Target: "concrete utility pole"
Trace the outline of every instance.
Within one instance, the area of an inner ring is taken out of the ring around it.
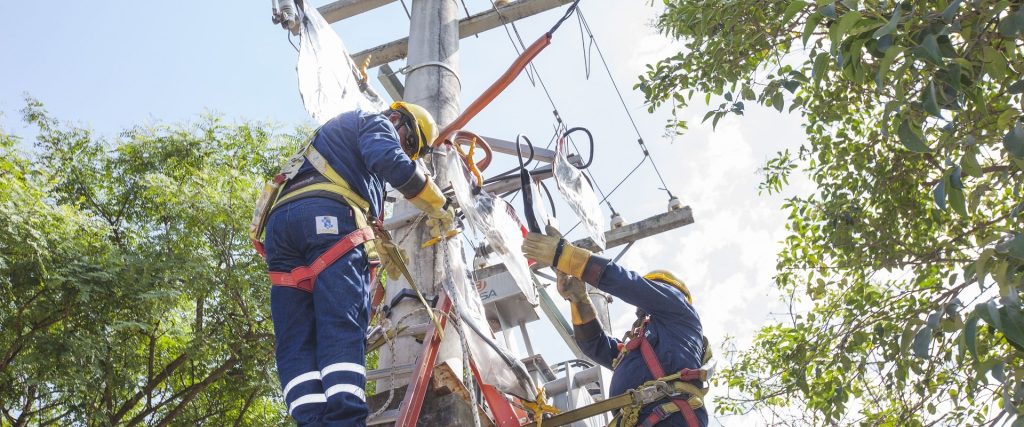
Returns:
[[[453,121],[459,114],[460,83],[457,75],[459,42],[458,23],[458,4],[452,0],[413,0],[412,4],[408,56],[408,64],[414,68],[407,74],[404,100],[424,107],[433,115],[440,129]],[[442,284],[452,272],[447,266],[445,251],[452,257],[462,257],[462,242],[457,238],[424,250],[419,246],[431,237],[424,222],[401,227],[393,233],[409,257],[408,267],[418,285],[428,298],[444,292]],[[458,424],[460,420],[472,419],[472,409],[468,403],[450,394],[448,399],[433,399],[431,395],[425,400],[420,419],[424,425]],[[379,368],[384,369],[414,364],[423,347],[412,335],[396,337],[393,348],[385,347],[380,351]],[[437,360],[440,366],[434,372],[447,369],[451,372],[462,372],[461,357],[462,348],[454,328],[459,326],[450,321]],[[444,187],[449,173],[443,154],[431,154],[424,159],[439,185]],[[409,312],[419,309],[419,305],[408,300],[392,308],[391,320],[403,319]],[[377,393],[408,385],[408,376],[397,376],[395,382],[377,381]],[[388,284],[386,301],[390,302],[409,285],[400,280]],[[430,323],[426,312],[411,315],[403,323],[407,325]],[[402,200],[396,207],[395,216],[401,216],[417,210],[410,204]]]
[[[439,128],[454,121],[459,114],[459,80],[452,70],[458,70],[459,49],[458,10],[453,0],[414,0],[410,30],[410,49],[409,62],[411,66],[440,62],[445,63],[446,67],[437,65],[418,68],[410,73],[406,80],[406,100],[421,105],[434,116]],[[441,244],[422,250],[419,245],[430,240],[429,231],[423,222],[398,228],[392,232],[395,239],[409,256],[409,269],[421,290],[429,298],[442,292],[441,284],[451,272],[445,269]],[[392,358],[395,366],[411,365],[424,347],[412,336],[399,336],[395,341],[393,353],[389,347],[382,348],[379,363],[381,369],[391,368]],[[390,318],[394,321],[421,307],[410,299],[392,307]],[[409,285],[401,279],[388,284],[386,301],[390,301]],[[394,216],[420,213],[407,201],[399,201],[395,207]],[[432,173],[439,185],[445,186],[447,172],[443,169],[444,162],[438,159]],[[386,390],[408,384],[408,377],[398,376],[393,385],[383,381],[377,381],[377,390]],[[417,313],[402,322],[407,325],[430,323],[427,313]],[[457,239],[447,242],[450,254],[461,254],[462,248]],[[449,344],[454,336],[458,346],[458,335],[453,332],[446,335],[442,346]],[[430,155],[425,159],[429,169],[432,159],[441,155]]]

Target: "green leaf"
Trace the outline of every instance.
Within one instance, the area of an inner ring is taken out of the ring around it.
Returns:
[[[990,45],[987,44],[982,47],[982,59],[984,63],[984,69],[996,79],[1001,79],[1005,77],[1009,71],[1009,66],[1006,59],[1002,53],[998,51]]]
[[[807,6],[807,2],[803,0],[792,0],[785,10],[782,20],[782,25],[788,24],[796,14]]]
[[[897,134],[900,141],[906,148],[913,152],[922,153],[926,153],[932,150],[927,146],[920,129],[910,123],[908,119],[904,119],[900,126]]]
[[[890,70],[890,68],[895,59],[904,49],[893,47],[888,49],[883,57],[879,62],[879,68],[876,81],[879,91],[885,86],[885,79]]]
[[[1003,306],[999,310],[1000,316],[1002,316],[1002,327],[999,331],[1003,332],[1007,339],[1018,348],[1024,348],[1024,320],[1021,315],[1019,308]]]
[[[937,207],[943,210],[946,210],[946,194],[945,187],[946,189],[945,179],[935,184],[932,191],[934,201]]]
[[[1006,254],[1015,258],[1024,260],[1024,234],[1017,232],[1019,233],[1014,233],[1013,237],[1003,242],[996,246],[996,252]]]
[[[1008,93],[1013,94],[1018,94],[1024,92],[1024,80],[1020,80],[1016,82],[1015,82],[1008,87]]]
[[[1024,8],[1020,8],[1014,13],[1002,19],[998,26],[998,30],[1000,35],[1007,38],[1010,38],[1015,36],[1024,30]]]
[[[961,160],[960,165],[962,169],[962,174],[967,176],[980,177],[982,173],[981,167],[977,159],[975,149],[968,149]]]
[[[935,86],[934,81],[929,81],[928,85],[922,90],[924,97],[923,102],[924,110],[933,116],[941,118],[941,111],[936,100]]]
[[[945,23],[950,24],[952,23],[959,9],[962,0],[955,0],[949,4],[942,14],[942,18]]]
[[[786,80],[784,81],[783,81],[782,85],[785,89],[791,93],[795,93],[795,91],[799,88],[800,84],[801,83],[795,80]]]
[[[710,118],[717,112],[716,110],[712,110],[712,111],[707,112],[702,120],[702,123],[706,122],[709,118]]]
[[[939,66],[943,65],[943,61],[941,56],[937,39],[937,35],[933,34],[930,34],[925,37],[921,43],[922,44],[915,49],[915,54],[925,60]]]
[[[977,326],[979,318],[977,314],[971,314],[966,321],[963,329],[966,345],[971,355],[977,359]]]
[[[834,2],[830,1],[823,6],[819,9],[820,13],[826,17],[833,19],[837,19],[836,8]]]
[[[889,20],[886,24],[875,31],[872,36],[873,38],[877,39],[892,33],[896,30],[900,20],[900,9],[898,6],[894,11]]]
[[[822,13],[815,12],[810,15],[806,21],[802,35],[802,41],[804,46],[806,47],[808,41],[818,24],[823,18]]]
[[[756,95],[752,89],[747,85],[743,85],[742,93],[743,99],[748,100],[754,100],[756,99]]]
[[[1017,124],[1016,126],[1004,135],[1003,140],[1004,149],[1012,155],[1018,158],[1024,158],[1024,128],[1022,128],[1021,124]]]
[[[962,216],[967,216],[966,202],[963,190],[956,188],[952,185],[947,187],[948,191],[947,192],[949,203],[955,212],[956,212]]]
[[[830,27],[829,34],[830,40],[833,46],[833,52],[837,49],[845,34],[863,17],[859,11],[849,11],[842,16],[838,21]]]
[[[951,187],[956,189],[963,190],[964,186],[962,180],[962,168],[958,166],[954,166],[950,172],[950,181]]]
[[[816,87],[827,72],[827,67],[830,60],[830,55],[824,52],[820,52],[814,59],[812,73],[813,79]]]
[[[777,92],[773,95],[772,102],[772,106],[780,112],[783,112],[784,106],[784,100],[782,92]]]
[[[915,356],[921,358],[929,358],[929,352],[932,336],[932,327],[926,326],[916,333],[912,346],[913,350]]]

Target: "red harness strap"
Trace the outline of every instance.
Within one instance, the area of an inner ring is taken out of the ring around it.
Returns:
[[[626,348],[631,351],[639,347],[643,358],[654,379],[662,378],[666,376],[665,372],[652,346],[646,338],[645,332],[647,321],[645,321],[638,336],[626,344]],[[686,399],[678,398],[669,399],[676,405],[690,427],[699,427],[700,424],[695,412]],[[671,414],[664,412],[660,405],[638,425],[645,427],[650,427],[669,417]],[[700,379],[700,371],[692,369],[681,369],[680,374],[680,380],[685,381]]]
[[[278,272],[270,271],[269,276],[273,285],[295,288],[307,292],[312,293],[316,278],[321,272],[357,246],[373,239],[374,234],[371,228],[366,227],[355,230],[343,237],[335,244],[321,255],[311,265],[297,267],[290,272]]]

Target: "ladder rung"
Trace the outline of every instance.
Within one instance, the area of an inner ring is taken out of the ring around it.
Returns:
[[[408,374],[412,372],[414,364],[408,364],[400,365],[387,368],[378,369],[374,369],[367,372],[366,379],[368,381],[374,381],[387,378],[392,374],[399,375]]]
[[[398,408],[385,411],[379,415],[375,417],[370,417],[367,421],[367,426],[384,424],[391,423],[395,423],[397,420],[400,412]]]

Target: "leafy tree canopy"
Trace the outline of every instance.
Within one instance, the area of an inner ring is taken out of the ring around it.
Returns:
[[[808,142],[778,154],[765,165],[764,192],[781,192],[793,170],[808,175],[817,186],[816,192],[787,200],[789,234],[778,257],[777,284],[790,298],[792,316],[760,330],[751,349],[739,355],[717,383],[730,391],[716,406],[721,413],[761,412],[772,423],[903,425],[961,425],[1013,419],[1024,413],[1024,314],[1020,297],[1024,266],[1021,187],[1024,168],[1024,129],[1022,125],[1024,2],[1003,0],[835,1],[831,0],[727,1],[668,0],[656,26],[686,44],[680,51],[650,66],[638,84],[653,109],[667,103],[676,111],[700,96],[709,104],[713,94],[725,100],[703,117],[715,124],[727,114],[742,115],[747,101],[802,115]],[[670,129],[682,132],[687,123],[672,119]]]
[[[264,264],[248,244],[247,225],[258,186],[279,165],[283,147],[296,144],[295,138],[274,135],[269,125],[260,123],[228,124],[213,116],[187,125],[134,127],[111,141],[49,117],[38,101],[30,100],[22,112],[25,122],[39,130],[32,155],[18,150],[19,138],[0,129],[0,425],[281,425],[285,420],[273,360],[273,335],[268,306],[269,296]]]

